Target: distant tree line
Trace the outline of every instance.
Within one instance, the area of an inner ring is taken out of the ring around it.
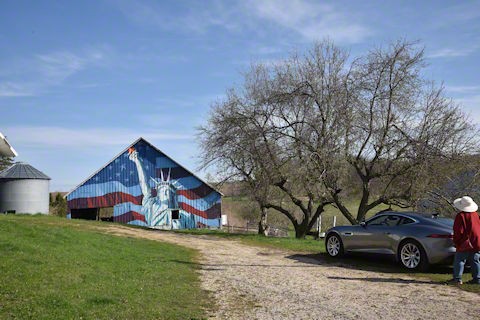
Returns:
[[[225,98],[212,104],[207,124],[199,128],[199,139],[202,152],[202,166],[215,168],[225,181],[242,181],[262,213],[260,220],[260,232],[264,231],[267,210],[275,210],[286,216],[294,226],[297,238],[303,238],[313,227],[326,206],[333,205],[353,224],[361,221],[380,205],[408,207],[449,205],[453,188],[445,187],[463,174],[471,178],[469,184],[474,185],[479,173],[476,157],[478,149],[477,129],[471,120],[453,100],[445,96],[444,87],[425,78],[423,71],[425,67],[424,52],[417,42],[398,41],[383,47],[373,48],[364,55],[353,57],[329,40],[314,44],[304,55],[294,53],[287,59],[273,64],[253,63],[248,71],[243,74],[243,82],[237,87],[228,89]],[[360,202],[353,212],[346,204],[353,191],[359,194]],[[456,186],[457,195],[465,191]]]
[[[59,191],[54,197],[52,192],[51,194],[50,192],[50,214],[62,217],[66,217],[67,213],[67,201],[62,195]]]

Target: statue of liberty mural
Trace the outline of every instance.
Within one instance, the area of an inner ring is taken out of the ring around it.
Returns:
[[[170,180],[170,171],[166,180],[165,178],[164,180],[163,171],[161,171],[161,181],[158,181],[151,177],[149,178],[154,182],[157,192],[157,196],[153,197],[146,181],[146,173],[143,166],[143,161],[138,157],[138,153],[133,147],[128,150],[130,160],[136,164],[140,186],[143,196],[141,214],[144,215],[145,219],[147,225],[153,227],[169,227],[173,229],[190,228],[195,228],[195,222],[192,214],[179,210],[175,185]],[[172,219],[172,210],[178,210],[178,219]]]

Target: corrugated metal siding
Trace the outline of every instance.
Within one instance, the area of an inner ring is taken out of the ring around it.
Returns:
[[[114,221],[125,223],[142,224],[142,214],[141,216],[143,194],[139,184],[137,166],[130,158],[127,150],[116,158],[112,162],[70,193],[67,197],[69,209],[114,207]],[[183,168],[179,166],[165,155],[149,145],[146,141],[141,140],[132,147],[138,151],[138,155],[142,162],[150,193],[154,198],[156,194],[155,184],[150,177],[157,178],[157,182],[163,174],[164,179],[170,174],[171,181],[178,187],[177,194],[178,204],[181,209],[194,215],[196,225],[201,226],[205,225],[214,226],[219,226],[221,213],[221,195],[209,186]]]

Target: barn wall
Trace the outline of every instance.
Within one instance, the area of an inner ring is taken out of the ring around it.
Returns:
[[[130,150],[123,153],[108,165],[67,195],[68,209],[76,209],[110,207],[114,208],[114,221],[131,224],[147,226],[182,228],[205,226],[219,226],[219,220],[221,216],[221,195],[217,192],[144,141],[140,140]],[[180,210],[180,217],[179,221],[173,221],[167,217],[160,222],[151,218],[166,208]],[[140,171],[144,172],[144,180],[147,186],[147,193],[140,187]],[[133,149],[137,153],[138,163],[129,156]],[[167,184],[167,176],[171,176]],[[161,194],[157,194],[159,190]]]

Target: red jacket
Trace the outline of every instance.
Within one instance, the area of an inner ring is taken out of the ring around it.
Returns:
[[[454,234],[454,238],[453,238],[456,249],[456,251],[473,251],[477,252],[480,251],[480,220],[479,216],[477,212],[461,212],[456,215],[453,228]]]

